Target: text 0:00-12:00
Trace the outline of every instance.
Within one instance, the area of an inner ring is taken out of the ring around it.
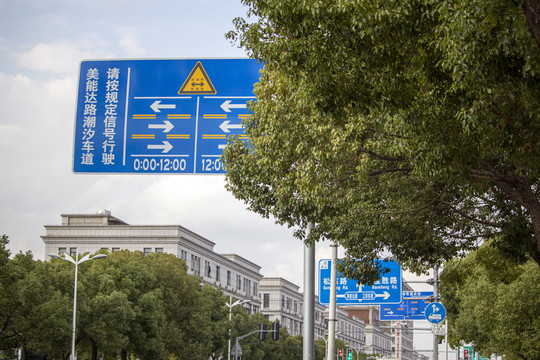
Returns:
[[[187,165],[186,159],[180,158],[142,158],[144,159],[134,158],[133,169],[136,171],[153,172],[157,171],[162,172],[185,172]],[[205,158],[201,160],[202,164],[201,172],[220,172],[222,169],[222,164],[220,159]]]

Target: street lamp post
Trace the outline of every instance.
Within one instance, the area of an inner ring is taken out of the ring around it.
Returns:
[[[75,345],[76,323],[76,314],[77,292],[78,266],[80,264],[86,261],[104,258],[108,255],[103,254],[99,254],[92,257],[88,254],[84,256],[80,259],[78,259],[78,248],[76,251],[75,258],[74,258],[67,254],[64,254],[64,257],[54,253],[48,254],[48,256],[68,261],[74,264],[75,266],[74,292],[73,307],[72,335],[71,359],[76,360],[75,351]]]
[[[231,325],[232,317],[232,308],[238,305],[241,305],[246,303],[250,301],[251,300],[238,300],[233,303],[232,300],[232,296],[230,296],[229,299],[229,303],[225,303],[225,305],[229,307],[229,329],[228,350],[228,360],[230,360],[231,352],[231,335],[232,329]]]

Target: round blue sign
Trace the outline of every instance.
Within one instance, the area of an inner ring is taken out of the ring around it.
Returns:
[[[434,303],[430,303],[430,304],[426,306],[425,312],[425,316],[428,322],[435,324],[441,323],[445,318],[446,316],[446,310],[444,306],[440,303],[436,302]]]

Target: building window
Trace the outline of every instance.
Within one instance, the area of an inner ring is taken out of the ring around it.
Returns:
[[[149,256],[151,254],[152,250],[151,248],[143,248],[143,252],[145,256]]]
[[[253,296],[258,296],[258,285],[255,281],[253,284]]]
[[[238,275],[236,277],[236,288],[239,290],[241,290],[241,277],[242,276]]]
[[[285,309],[285,296],[282,295],[281,300],[281,308],[284,309]]]
[[[187,265],[187,252],[185,250],[181,250],[181,260],[182,258]]]
[[[250,296],[251,286],[251,281],[249,279],[245,278],[244,281],[244,291],[245,291],[247,296]]]
[[[264,293],[263,296],[263,308],[269,308],[270,306],[270,294],[268,293]]]
[[[113,247],[112,250],[112,252],[120,251],[120,248],[118,247]]]
[[[191,255],[191,271],[196,275],[200,275],[200,258],[194,255]]]
[[[65,247],[60,247],[58,251],[59,254],[66,254],[67,252],[67,248]]]
[[[231,271],[228,270],[227,273],[227,286],[230,286],[231,284]]]
[[[205,260],[205,274],[207,278],[211,278],[211,266],[210,262]]]
[[[70,249],[70,256],[74,258],[76,257],[77,252],[77,248],[73,248],[75,247],[71,248]]]
[[[162,254],[164,251],[164,249],[162,248],[155,248],[155,252],[158,253]]]
[[[220,278],[220,267],[218,266],[216,266],[216,281],[220,282],[221,281]]]

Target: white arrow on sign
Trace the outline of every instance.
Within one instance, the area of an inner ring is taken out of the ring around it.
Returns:
[[[229,129],[240,129],[242,128],[242,124],[230,124],[230,121],[226,120],[219,126],[222,131],[226,133],[230,133]]]
[[[167,120],[165,120],[164,119],[163,124],[149,124],[148,127],[150,129],[163,129],[163,133],[167,133],[174,128],[174,124],[173,126],[172,123]]]
[[[156,100],[155,102],[150,105],[151,109],[155,112],[160,112],[160,109],[175,109],[177,105],[173,104],[161,104],[161,100]]]
[[[230,100],[226,100],[225,103],[224,101],[220,107],[226,112],[231,112],[230,108],[231,109],[236,108],[236,109],[245,108],[248,106],[244,103],[245,104],[231,104],[232,101]]]
[[[386,291],[385,290],[383,294],[375,294],[376,297],[383,297],[385,301],[387,299],[392,295]]]
[[[162,153],[167,153],[174,147],[167,141],[162,141],[162,144],[160,145],[155,145],[149,144],[151,145],[147,145],[147,149],[152,150],[162,150]]]

